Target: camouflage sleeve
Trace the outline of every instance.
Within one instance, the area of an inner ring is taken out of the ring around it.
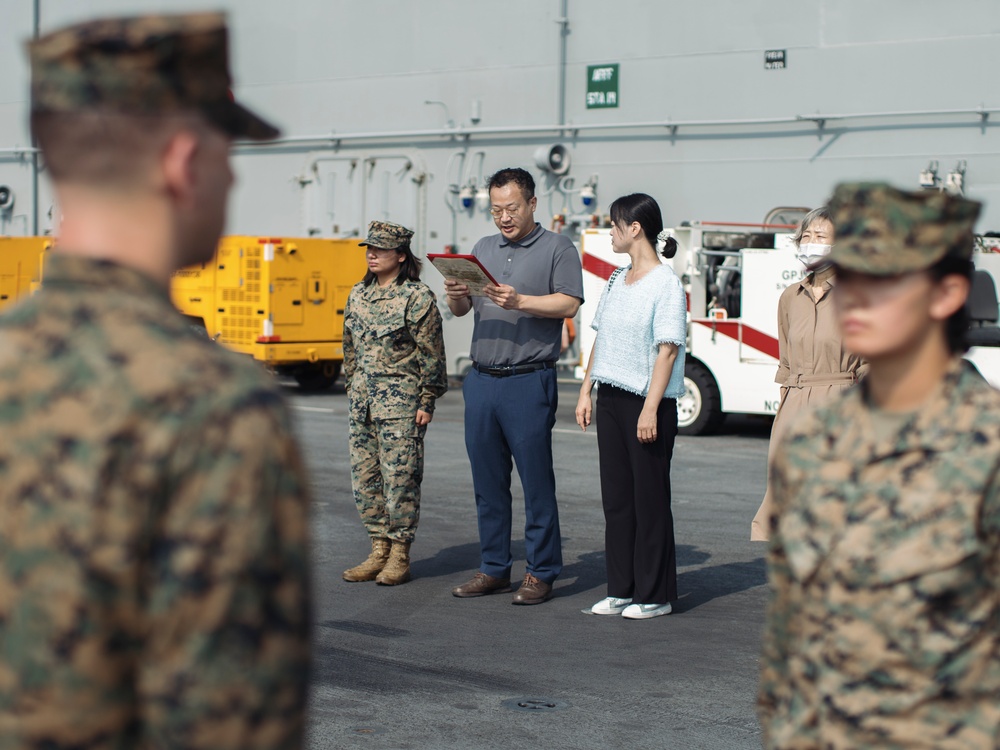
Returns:
[[[275,394],[259,389],[242,402],[202,420],[197,431],[188,431],[173,457],[169,488],[153,534],[145,583],[146,634],[136,680],[147,743],[156,748],[292,749],[302,747],[309,665],[310,612],[306,482],[286,411]]]
[[[787,709],[789,703],[787,670],[789,627],[792,616],[792,601],[791,580],[784,548],[784,542],[780,528],[771,528],[768,561],[769,600],[767,604],[760,662],[760,676],[757,699],[758,713],[764,736],[764,744],[766,748],[772,747],[769,740],[771,723]],[[780,441],[770,468],[769,485],[772,493],[773,513],[779,517],[787,503],[790,490],[787,470],[787,454],[784,441]]]
[[[1000,468],[995,467],[989,482],[984,491],[980,513],[979,523],[982,535],[986,540],[990,549],[994,550],[994,558],[1000,564],[1000,476],[998,472]]]
[[[443,338],[442,320],[433,292],[425,288],[421,293],[412,295],[407,312],[407,323],[417,348],[420,373],[418,388],[418,408],[428,413],[433,413],[435,401],[447,391],[446,363]]]
[[[353,342],[353,335],[347,323],[351,310],[351,299],[352,295],[349,295],[345,306],[343,318],[344,324],[342,339],[342,345],[345,381],[348,389],[356,367],[356,354]]]

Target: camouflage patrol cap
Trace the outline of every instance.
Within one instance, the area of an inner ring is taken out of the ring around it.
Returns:
[[[368,235],[365,240],[359,243],[360,246],[370,246],[385,249],[401,249],[409,245],[410,240],[413,235],[412,231],[400,225],[386,221],[374,220],[368,225]]]
[[[927,269],[947,256],[970,260],[974,242],[972,230],[981,208],[980,203],[942,192],[905,192],[884,183],[846,183],[837,186],[828,206],[835,230],[835,245],[823,261],[845,270],[876,276],[890,276]]]
[[[233,100],[228,62],[228,33],[223,13],[199,13],[195,14],[108,18],[69,26],[27,43],[31,67],[31,113],[67,113],[102,110],[139,115],[161,115],[190,111],[200,111],[208,121],[232,137],[262,140],[276,138],[280,131]]]

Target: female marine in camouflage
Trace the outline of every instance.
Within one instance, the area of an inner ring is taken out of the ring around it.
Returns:
[[[410,249],[411,230],[390,222],[372,221],[366,241],[369,272],[352,290],[346,307],[343,344],[345,371],[350,407],[350,443],[353,491],[357,507],[371,540],[371,553],[364,562],[342,573],[346,581],[374,581],[385,586],[410,581],[409,548],[418,525],[423,464],[423,441],[427,424],[431,421],[435,402],[447,389],[442,323],[433,292],[419,280],[420,264]]]
[[[840,185],[830,205],[838,240],[829,258],[839,273],[834,298],[845,347],[869,361],[870,369],[862,384],[796,421],[777,448],[772,470],[776,518],[769,560],[771,595],[764,640],[759,705],[767,748],[1000,748],[1000,584],[1000,397],[961,356],[967,319],[964,309],[971,272],[972,229],[980,204],[942,193],[905,193],[880,184]]]

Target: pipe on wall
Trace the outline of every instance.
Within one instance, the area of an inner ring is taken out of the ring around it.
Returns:
[[[557,122],[560,126],[565,124],[566,96],[567,52],[569,27],[568,10],[568,0],[561,0],[561,8],[560,17],[555,21],[559,26],[559,37],[558,94],[558,100]]]
[[[835,114],[816,114],[761,118],[698,120],[670,120],[611,123],[557,124],[542,125],[469,127],[462,125],[452,128],[344,133],[331,132],[323,134],[285,137],[265,142],[246,142],[235,144],[256,149],[301,143],[326,142],[338,147],[342,141],[447,137],[467,139],[476,135],[527,135],[539,133],[577,133],[583,131],[613,131],[635,129],[668,129],[673,136],[681,128],[734,127],[748,127],[766,125],[808,125],[822,131],[830,121],[865,119],[888,119],[914,117],[974,115],[979,118],[980,123],[985,124],[991,114],[1000,112],[1000,108],[975,107],[962,109],[922,110]]]
[[[636,129],[668,129],[673,136],[681,128],[732,127],[748,127],[766,125],[808,125],[821,130],[831,121],[866,119],[888,119],[913,117],[951,116],[974,115],[985,126],[991,114],[1000,113],[1000,108],[975,107],[959,109],[896,111],[860,113],[795,115],[782,117],[704,120],[669,120],[614,123],[554,124],[542,125],[469,127],[462,125],[453,128],[343,133],[330,132],[321,134],[285,137],[266,142],[246,141],[234,143],[236,149],[264,150],[276,146],[309,143],[328,143],[336,147],[343,141],[426,138],[442,137],[467,139],[477,135],[529,135],[541,133],[575,133],[583,131],[610,131]],[[37,147],[16,147],[0,148],[0,154],[37,154]]]
[[[36,140],[32,132],[31,137],[32,149],[31,153],[32,163],[32,236],[38,236],[40,227],[39,204],[39,184],[40,158]],[[33,38],[37,39],[40,34],[40,28],[41,0],[33,0]]]

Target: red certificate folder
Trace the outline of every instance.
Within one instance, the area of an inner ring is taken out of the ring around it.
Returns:
[[[476,296],[485,296],[483,288],[486,284],[499,285],[475,256],[459,254],[428,254],[426,257],[445,278],[456,280],[468,286],[470,294]]]

